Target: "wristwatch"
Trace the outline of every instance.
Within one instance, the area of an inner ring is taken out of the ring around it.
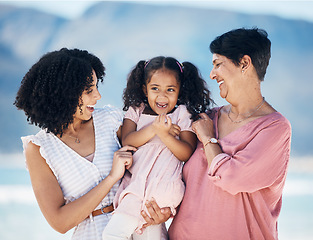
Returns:
[[[217,144],[218,142],[218,140],[217,139],[212,137],[213,138],[209,138],[204,144],[203,143],[204,147],[209,143]]]

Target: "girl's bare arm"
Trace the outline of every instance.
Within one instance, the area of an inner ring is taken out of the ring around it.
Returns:
[[[150,125],[137,131],[136,128],[137,128],[137,124],[131,120],[129,119],[124,119],[122,129],[122,145],[124,146],[129,145],[135,147],[139,147],[143,145],[156,135],[153,129],[152,125]]]
[[[156,120],[153,125],[154,125],[156,134],[160,137],[161,140],[179,160],[184,162],[188,160],[194,151],[196,147],[197,139],[196,135],[193,132],[189,131],[184,131],[180,132],[179,137],[180,138],[177,138],[171,134],[170,135],[169,128],[170,130],[172,124],[171,120],[168,116],[164,115],[160,115]]]

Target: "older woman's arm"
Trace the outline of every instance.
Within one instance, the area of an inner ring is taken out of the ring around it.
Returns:
[[[218,144],[210,143],[206,144],[208,138],[215,137],[213,122],[206,114],[200,114],[201,118],[193,124],[193,128],[196,133],[198,138],[204,145],[205,155],[208,162],[208,177],[213,181],[215,185],[220,187],[224,190],[234,195],[240,192],[253,192],[267,187],[271,185],[286,172],[289,156],[290,148],[291,128],[290,124],[287,120],[282,118],[274,121],[255,132],[255,136],[251,140],[247,141],[247,145],[242,149],[232,155],[222,152],[222,148]]]
[[[216,143],[212,143],[209,141],[211,138],[215,138],[215,134],[214,130],[213,121],[209,118],[207,114],[203,113],[201,113],[200,115],[199,113],[200,119],[194,122],[192,126],[193,129],[196,134],[198,139],[203,143],[208,164],[209,168],[212,162],[212,161],[218,154],[222,153],[221,147],[217,144]]]
[[[247,145],[236,153],[232,155],[225,153],[221,153],[214,157],[208,172],[208,176],[213,181],[215,185],[220,187],[224,190],[234,195],[241,192],[253,192],[270,186],[276,181],[281,181],[281,178],[285,176],[287,169],[289,157],[290,147],[291,129],[289,123],[282,121],[276,121],[256,132],[256,134],[251,140],[247,141]]]

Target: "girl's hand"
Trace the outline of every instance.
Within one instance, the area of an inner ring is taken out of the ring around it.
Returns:
[[[141,214],[143,218],[144,218],[146,222],[143,226],[143,228],[145,228],[151,225],[158,225],[158,224],[166,222],[170,217],[171,215],[171,211],[169,207],[161,208],[158,205],[154,199],[153,199],[150,201],[146,202],[146,206],[149,214],[150,214],[151,217],[149,217],[147,213],[145,211],[141,211]]]
[[[125,146],[115,152],[114,155],[113,159],[112,168],[109,175],[115,179],[117,181],[122,178],[125,172],[125,169],[129,169],[131,167],[132,163],[132,151],[136,151],[137,149],[131,146]]]
[[[208,115],[204,113],[200,113],[199,115],[201,118],[194,122],[193,121],[192,128],[193,130],[196,134],[198,138],[202,143],[208,140],[209,137],[215,137],[213,122],[208,116]]]
[[[152,124],[155,131],[156,135],[165,135],[169,134],[170,128],[171,130],[172,123],[171,118],[167,116],[165,115],[167,114],[160,114],[162,115],[158,115],[158,116]]]
[[[169,129],[169,134],[170,134],[175,137],[179,136],[181,131],[181,129],[178,125],[174,124],[172,124],[170,130]]]

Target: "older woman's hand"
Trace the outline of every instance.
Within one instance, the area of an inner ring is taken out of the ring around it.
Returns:
[[[201,142],[203,142],[207,141],[208,138],[215,137],[213,122],[209,117],[208,115],[204,113],[200,113],[199,115],[200,117],[201,118],[194,122],[193,121],[192,128],[193,130],[196,134],[198,138]]]
[[[171,215],[171,211],[169,207],[161,208],[158,205],[154,199],[153,199],[150,201],[146,202],[146,206],[149,214],[150,214],[151,217],[149,217],[147,213],[144,211],[141,212],[141,214],[147,223],[143,225],[143,228],[145,228],[151,225],[155,225],[160,224],[165,222],[169,219]]]

